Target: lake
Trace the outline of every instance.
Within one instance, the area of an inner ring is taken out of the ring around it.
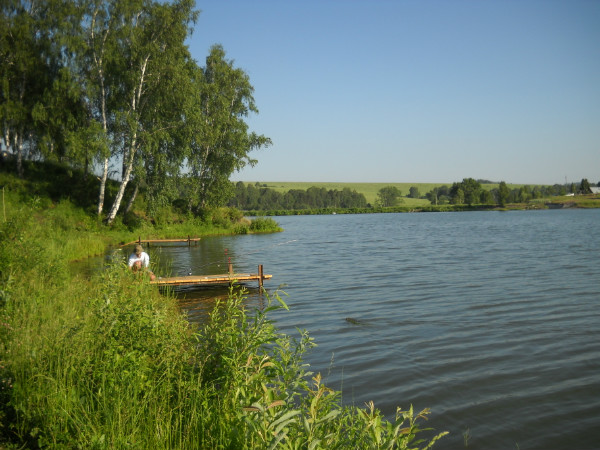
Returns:
[[[197,246],[150,248],[152,259],[174,275],[226,272],[228,259],[239,272],[255,271],[259,263],[273,278],[264,284],[271,291],[284,284],[290,311],[273,315],[280,329],[297,336],[296,327],[308,330],[318,346],[306,356],[314,372],[321,372],[330,387],[343,390],[343,403],[361,406],[368,400],[390,417],[397,407],[433,410],[426,425],[450,433],[433,448],[506,449],[600,449],[600,210],[568,210],[306,216],[288,216],[275,218],[286,231],[274,234],[205,238]],[[201,320],[223,289],[181,289],[181,304],[193,320]],[[250,284],[249,301],[257,304],[263,301],[256,288]]]

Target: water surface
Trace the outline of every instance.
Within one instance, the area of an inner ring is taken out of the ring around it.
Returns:
[[[600,210],[578,210],[309,216],[276,217],[285,233],[203,239],[198,246],[150,249],[152,257],[173,274],[224,272],[230,259],[238,272],[255,271],[259,263],[274,278],[264,284],[270,291],[284,283],[291,312],[279,313],[275,317],[281,330],[297,335],[296,327],[307,329],[318,345],[307,357],[314,371],[322,372],[330,386],[343,389],[344,403],[361,405],[370,400],[386,414],[393,415],[396,406],[433,409],[428,426],[452,432],[434,447],[482,449],[600,449]],[[221,289],[186,290],[180,293],[183,307],[191,313],[191,320],[199,320],[216,296],[227,294]],[[260,302],[257,288],[250,291],[250,301]]]

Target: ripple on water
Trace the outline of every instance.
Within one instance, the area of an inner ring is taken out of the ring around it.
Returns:
[[[465,448],[463,433],[469,434],[468,449],[530,448],[534,449],[597,448],[600,441],[600,304],[600,273],[596,259],[600,251],[600,210],[499,213],[397,214],[343,216],[285,217],[277,219],[286,232],[271,236],[242,236],[210,243],[201,257],[182,255],[197,265],[221,258],[225,247],[250,267],[262,262],[273,277],[268,289],[285,282],[290,310],[273,315],[282,330],[297,335],[296,327],[307,329],[318,345],[305,358],[334,388],[343,388],[344,403],[362,406],[369,399],[390,416],[397,406],[433,409],[429,426],[452,433],[436,446],[443,448]],[[287,246],[275,245],[285,241],[294,241]]]

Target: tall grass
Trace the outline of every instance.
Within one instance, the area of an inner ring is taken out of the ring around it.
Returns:
[[[427,448],[444,434],[434,435],[422,442],[418,423],[429,411],[398,410],[396,416],[388,422],[371,403],[365,408],[341,406],[340,393],[324,386],[319,375],[311,373],[302,356],[314,344],[306,331],[293,338],[278,331],[268,316],[273,310],[288,308],[277,293],[267,298],[267,308],[248,311],[243,292],[231,292],[228,301],[218,302],[207,323],[196,330],[187,322],[174,299],[164,295],[118,261],[91,280],[70,277],[64,251],[66,241],[96,241],[96,224],[83,221],[76,230],[79,217],[68,204],[56,206],[50,211],[31,206],[13,207],[10,219],[0,225],[0,435],[6,448],[115,449],[220,449],[417,448],[420,444]]]

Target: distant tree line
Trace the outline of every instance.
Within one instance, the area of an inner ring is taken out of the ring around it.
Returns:
[[[233,195],[227,205],[246,211],[277,211],[340,209],[356,209],[391,208],[396,207],[403,203],[402,192],[395,186],[386,186],[379,189],[375,205],[369,204],[363,194],[348,188],[340,190],[312,187],[305,190],[299,189],[291,189],[283,193],[258,182],[247,184],[239,180],[233,187]],[[580,184],[545,186],[522,186],[511,190],[505,182],[495,183],[498,187],[490,190],[482,188],[482,180],[466,178],[460,182],[437,187],[421,197],[418,188],[414,186],[410,188],[407,198],[426,198],[434,205],[494,205],[503,206],[510,203],[525,203],[531,200],[573,193],[592,193],[590,185],[585,178]]]
[[[234,195],[227,205],[244,210],[298,210],[332,208],[367,208],[367,202],[364,195],[348,188],[339,190],[311,187],[305,190],[295,189],[282,193],[259,183],[251,184],[246,184],[240,181],[235,184]]]
[[[456,182],[449,186],[436,187],[424,196],[434,205],[451,204],[465,204],[469,205],[478,204],[503,206],[509,203],[525,203],[531,200],[570,194],[587,194],[592,192],[588,179],[582,179],[581,183],[577,184],[564,185],[556,184],[552,186],[522,186],[518,188],[510,189],[504,181],[500,182],[498,187],[490,190],[483,189],[480,182],[471,178],[465,178],[460,182]]]

